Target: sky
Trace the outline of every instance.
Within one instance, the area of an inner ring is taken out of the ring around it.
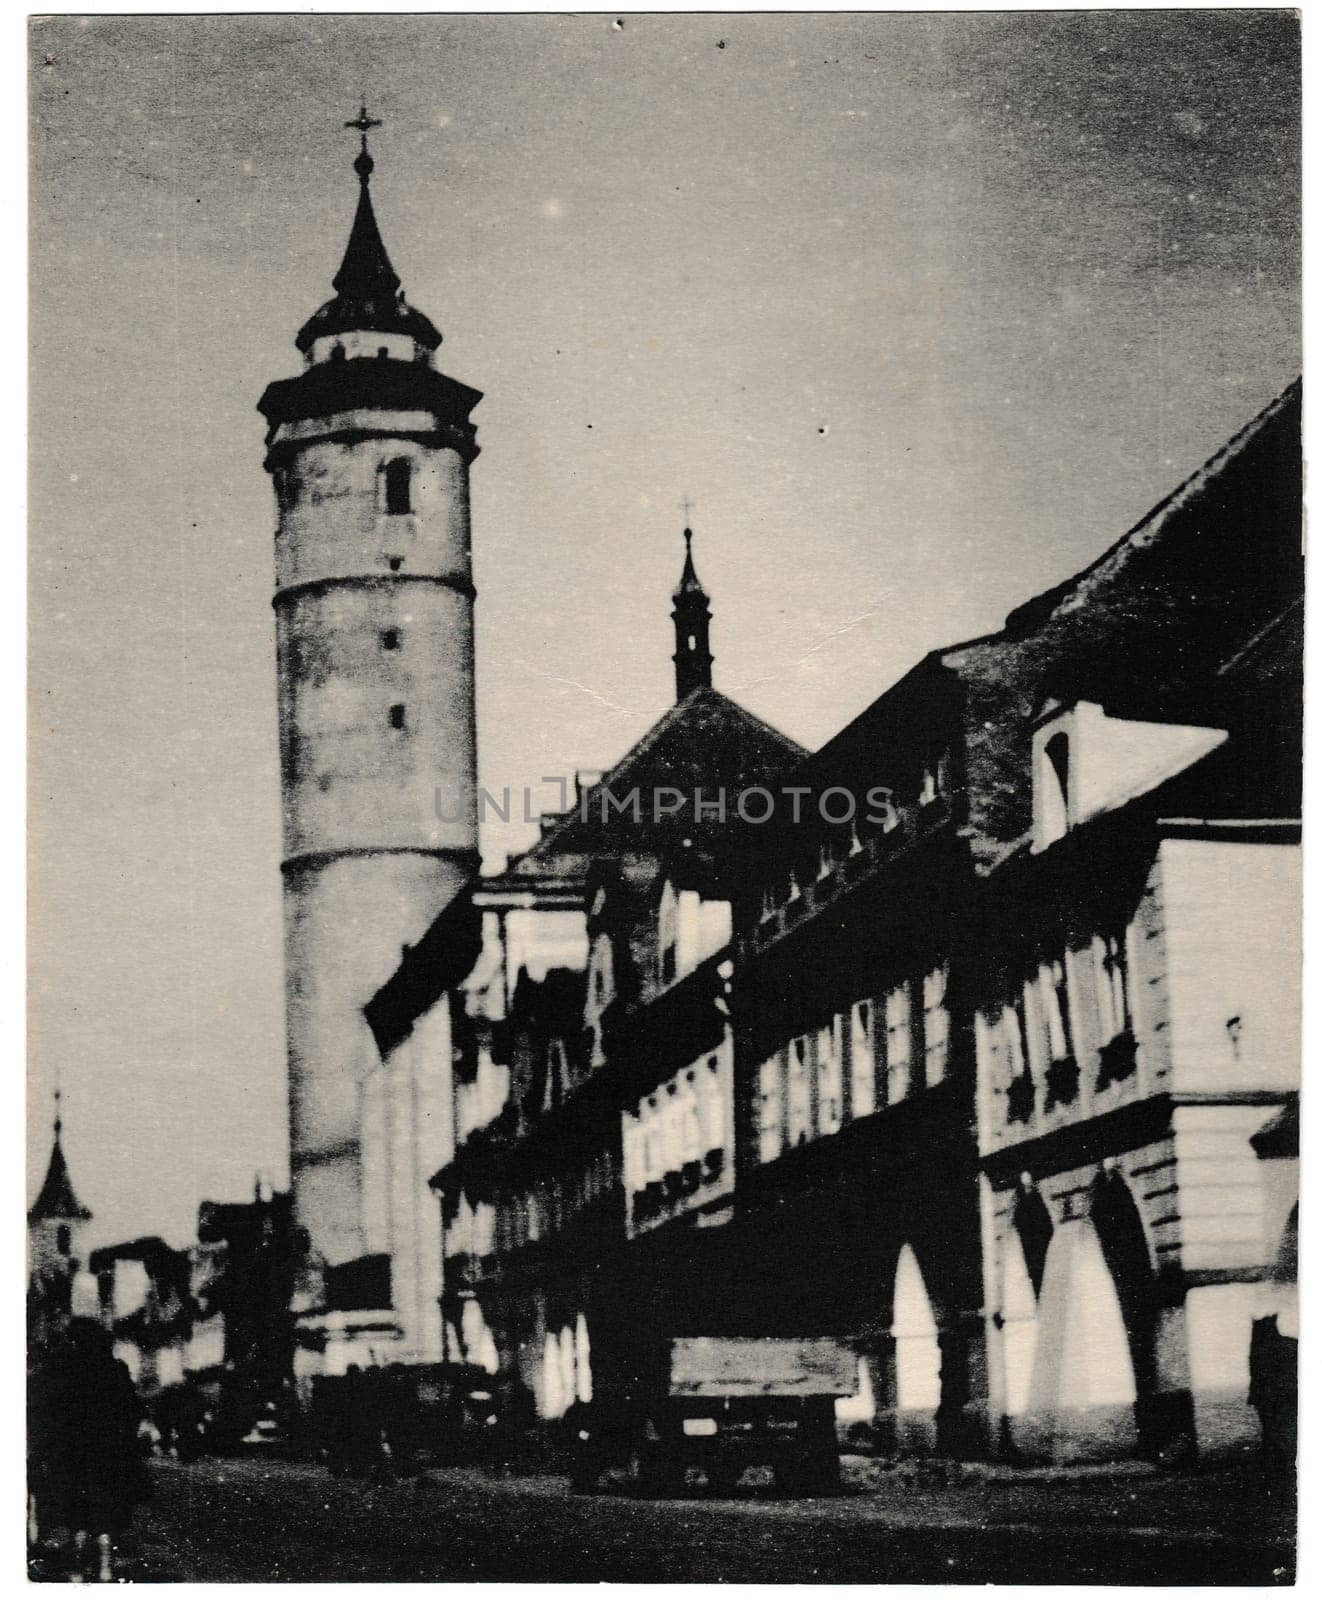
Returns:
[[[1289,12],[43,18],[31,26],[29,1195],[45,1170],[52,1089],[62,1088],[66,1147],[96,1244],[153,1232],[188,1241],[200,1198],[243,1198],[257,1174],[287,1177],[273,617],[273,503],[255,404],[267,381],[297,372],[296,329],[330,293],[357,196],[348,120],[364,94],[384,125],[374,137],[376,214],[409,298],[442,328],[441,368],[484,392],[473,478],[480,782],[556,799],[539,777],[609,766],[672,702],[670,596],[682,563],[683,500],[691,500],[697,568],[712,598],[716,685],[811,748],[828,738],[932,647],[998,627],[1009,609],[1093,559],[1295,377],[1299,364],[1297,23]],[[495,824],[482,841],[491,868],[531,830]]]

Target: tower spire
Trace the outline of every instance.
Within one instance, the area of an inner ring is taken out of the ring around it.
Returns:
[[[360,149],[352,164],[360,182],[357,205],[343,259],[332,281],[336,296],[318,309],[300,330],[296,342],[299,349],[309,354],[318,340],[326,336],[358,332],[396,333],[406,335],[425,353],[438,347],[442,336],[428,318],[408,304],[382,239],[371,198],[370,181],[376,165],[368,149],[368,132],[383,125],[380,119],[369,115],[364,101],[357,116],[343,126],[360,134]]]
[[[47,1171],[37,1198],[28,1213],[29,1222],[61,1220],[66,1221],[90,1220],[91,1214],[79,1201],[73,1188],[66,1158],[62,1148],[61,1090],[57,1086],[54,1092],[53,1143]]]
[[[683,534],[685,542],[685,558],[679,584],[674,592],[672,616],[675,628],[676,648],[673,658],[676,672],[676,700],[681,701],[697,688],[711,688],[713,658],[709,647],[710,603],[696,572],[692,551],[693,531],[686,525]],[[685,500],[686,513],[691,509]]]

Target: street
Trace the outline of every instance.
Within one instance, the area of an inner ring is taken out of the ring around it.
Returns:
[[[1252,1466],[1185,1476],[972,1478],[934,1487],[889,1474],[886,1483],[854,1470],[855,1490],[835,1500],[781,1500],[748,1489],[737,1499],[713,1499],[696,1489],[688,1499],[649,1502],[618,1495],[574,1496],[561,1477],[495,1477],[472,1469],[448,1469],[387,1485],[333,1478],[321,1467],[270,1458],[250,1457],[153,1466],[154,1498],[137,1516],[137,1549],[123,1575],[148,1580],[226,1581],[463,1580],[841,1582],[1289,1583],[1293,1570],[1289,1508],[1274,1504]]]

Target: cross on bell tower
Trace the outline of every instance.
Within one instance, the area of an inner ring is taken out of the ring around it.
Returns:
[[[373,118],[368,114],[364,100],[361,104],[358,116],[344,124],[346,129],[355,130],[360,133],[361,145],[360,152],[354,163],[355,168],[364,184],[369,180],[375,165],[368,150],[367,138],[369,131],[382,126],[381,119]]]

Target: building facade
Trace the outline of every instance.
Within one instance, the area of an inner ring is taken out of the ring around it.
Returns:
[[[726,821],[717,840],[623,838],[551,818],[533,851],[478,891],[504,932],[483,983],[456,997],[473,1024],[455,1052],[457,1155],[436,1177],[446,1221],[445,1297],[451,1353],[516,1369],[542,1416],[625,1392],[665,1334],[831,1334],[858,1351],[858,1392],[840,1405],[841,1425],[870,1448],[1060,1461],[1140,1455],[1166,1460],[1252,1447],[1258,1435],[1248,1369],[1255,1324],[1289,1302],[1290,1180],[1256,1149],[1297,1088],[1301,613],[1299,395],[1296,386],[1089,568],[1013,614],[999,633],[934,652],[818,752],[744,777],[799,798],[764,827]],[[519,965],[516,917],[541,904],[575,920],[576,956],[534,977]],[[634,779],[667,780],[631,754],[606,780],[617,805]]]

